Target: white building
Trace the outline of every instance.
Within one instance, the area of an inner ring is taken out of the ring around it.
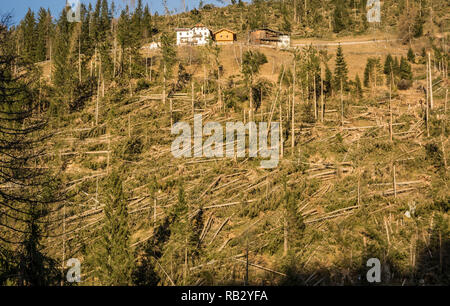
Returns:
[[[277,47],[280,48],[289,48],[290,46],[290,36],[286,34],[281,34],[283,35],[279,35],[279,40],[277,44]]]
[[[160,42],[156,43],[157,42],[153,42],[149,45],[149,49],[153,50],[158,49],[160,48],[161,44]]]
[[[175,29],[177,36],[177,45],[203,45],[207,44],[209,40],[212,36],[212,32],[206,27],[201,24],[199,24],[191,28],[179,28]]]

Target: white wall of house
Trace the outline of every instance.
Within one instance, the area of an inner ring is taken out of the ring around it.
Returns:
[[[178,29],[176,30],[177,36],[177,45],[186,45],[190,44],[195,45],[203,45],[207,44],[211,36],[210,31],[208,28],[204,27],[194,27],[191,29]]]
[[[290,36],[288,35],[280,35],[279,38],[279,42],[277,43],[277,47],[282,48],[286,48],[290,47]]]

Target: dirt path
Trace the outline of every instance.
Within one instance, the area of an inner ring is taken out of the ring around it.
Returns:
[[[324,43],[319,43],[311,41],[312,42],[304,43],[292,44],[292,47],[302,47],[311,45],[316,46],[330,46],[347,45],[357,45],[366,44],[381,43],[385,43],[399,41],[399,39],[371,39],[373,40],[355,41],[334,42]]]

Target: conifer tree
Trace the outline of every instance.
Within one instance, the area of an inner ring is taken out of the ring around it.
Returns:
[[[249,100],[249,106],[252,113],[253,113],[253,86],[254,80],[258,73],[259,73],[260,69],[263,64],[267,63],[267,59],[264,53],[257,51],[246,51],[243,56],[242,65],[242,72],[246,80],[249,92],[248,96]]]
[[[22,31],[23,35],[23,49],[22,56],[27,60],[31,62],[35,61],[37,57],[36,40],[37,39],[36,24],[34,12],[29,8],[21,24]]]
[[[350,19],[348,13],[345,0],[336,0],[335,3],[335,7],[333,13],[333,30],[336,34],[346,29],[350,30],[346,28],[350,25],[349,24]]]
[[[394,73],[394,65],[395,67],[394,61],[390,53],[386,57],[384,64],[383,71],[383,72],[386,76],[386,83],[389,87],[389,85],[391,81],[391,77]]]
[[[416,62],[415,61],[415,56],[414,52],[411,47],[408,50],[407,57],[408,61],[412,63]]]
[[[360,79],[358,73],[355,78],[355,92],[357,96],[357,97],[362,98],[363,96],[363,91]]]
[[[175,38],[173,34],[168,32],[164,32],[161,36],[161,45],[162,59],[161,63],[162,67],[160,68],[163,73],[162,74],[166,73],[165,74],[166,79],[168,79],[172,74],[172,69],[176,61],[176,59]]]
[[[66,92],[67,84],[71,82],[71,74],[69,62],[70,57],[68,50],[70,50],[70,40],[72,33],[73,26],[68,22],[67,17],[67,12],[65,8],[64,8],[59,19],[57,24],[55,50],[53,59],[54,71],[54,84],[61,89]]]
[[[46,10],[42,8],[40,8],[38,15],[37,30],[36,28],[37,33],[36,42],[35,41],[36,47],[36,56],[35,61],[42,61],[46,60],[47,46],[50,33],[50,24],[49,17]]]
[[[287,189],[286,179],[284,177],[284,194],[283,198],[284,210],[284,250],[286,256],[288,251],[296,249],[302,237],[305,225],[301,216],[296,209],[298,209],[295,196],[292,192]]]
[[[345,90],[347,87],[347,78],[348,70],[347,65],[345,61],[343,51],[341,45],[339,45],[337,50],[336,57],[334,76],[334,85],[336,89],[339,89],[341,85],[341,80],[342,82],[342,86]]]
[[[92,261],[94,268],[93,272],[98,279],[99,283],[103,285],[127,285],[131,284],[131,277],[133,266],[133,262],[130,251],[130,233],[128,221],[128,217],[127,202],[123,190],[122,181],[118,172],[114,170],[108,177],[102,198],[105,204],[104,211],[105,217],[105,221],[101,230],[100,241],[94,247],[91,253],[93,257]]]
[[[55,285],[59,283],[61,273],[57,271],[55,262],[45,253],[42,243],[43,237],[48,234],[46,230],[49,211],[57,207],[58,197],[56,193],[56,186],[61,189],[57,176],[51,176],[50,170],[45,170],[47,165],[43,162],[46,152],[44,143],[51,137],[43,131],[47,122],[40,117],[35,116],[38,105],[36,98],[36,89],[39,76],[27,59],[18,56],[12,42],[12,34],[9,28],[9,18],[0,20],[0,114],[0,153],[0,186],[15,186],[11,188],[0,188],[0,205],[1,209],[0,220],[0,283],[7,283],[16,285],[39,286]],[[17,66],[21,73],[14,74],[13,66]],[[43,167],[35,167],[38,162]]]
[[[412,74],[411,66],[403,56],[402,56],[400,60],[400,70],[399,75],[400,79],[405,80],[412,80],[413,75]]]
[[[152,17],[149,10],[148,4],[147,4],[144,9],[144,11],[142,21],[142,34],[144,39],[146,39],[151,38],[152,34]]]
[[[332,93],[333,76],[332,74],[331,70],[330,70],[328,65],[326,65],[325,70],[324,90],[324,91],[329,97]]]

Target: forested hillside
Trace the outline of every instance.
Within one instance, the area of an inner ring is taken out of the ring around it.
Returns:
[[[448,103],[450,4],[444,0],[386,0],[381,2],[381,23],[368,23],[366,0],[255,0],[250,3],[234,0],[222,7],[206,4],[182,13],[154,14],[141,1],[118,12],[114,3],[98,0],[96,6],[81,6],[81,22],[69,22],[66,9],[54,13],[44,8],[28,12],[19,25],[11,25],[9,16],[2,16],[0,29],[0,285],[366,285],[367,259],[379,258],[383,270],[381,284],[404,285],[450,284],[450,204],[448,158],[450,129]],[[192,127],[195,114],[201,114],[204,122],[280,122],[279,164],[273,169],[260,168],[261,157],[174,157],[170,148],[175,138],[170,129],[178,122],[186,122]],[[202,23],[214,31],[225,27],[237,33],[237,42],[228,45],[176,46],[174,29]],[[291,35],[291,47],[283,50],[248,44],[249,31],[266,27]],[[81,262],[81,283],[66,281],[71,257]],[[153,41],[160,46],[154,50],[148,47]]]

